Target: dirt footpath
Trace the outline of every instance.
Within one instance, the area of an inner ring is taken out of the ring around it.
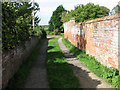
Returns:
[[[93,90],[94,87],[94,89],[103,88],[106,90],[105,88],[107,88],[107,90],[117,90],[110,85],[105,82],[105,81],[98,77],[94,74],[84,65],[74,56],[73,55],[68,49],[62,42],[62,38],[57,37],[55,38],[59,38],[58,42],[61,49],[65,56],[68,61],[68,62],[73,69],[74,74],[79,78],[79,82],[81,86],[81,88],[92,88],[92,90]],[[27,79],[25,86],[25,88],[49,88],[49,85],[47,77],[46,66],[45,62],[46,60],[46,52],[48,44],[48,40],[53,37],[48,37],[48,38],[44,43],[40,49],[37,57],[36,58],[36,59],[30,72],[30,74]]]
[[[96,88],[94,89],[103,88],[107,88],[109,90],[115,90],[117,89],[113,88],[114,87],[110,85],[105,82],[105,81],[98,77],[93,73],[84,65],[79,61],[81,60],[79,60],[74,56],[73,55],[63,43],[62,40],[62,38],[59,38],[58,42],[61,49],[65,56],[68,61],[68,62],[73,69],[74,74],[79,78],[79,82],[81,86],[81,88]]]
[[[49,88],[49,85],[47,77],[46,66],[45,62],[46,60],[46,52],[48,44],[48,40],[46,40],[40,49],[37,56],[35,61],[30,72],[30,74],[27,79],[25,86],[25,88]]]

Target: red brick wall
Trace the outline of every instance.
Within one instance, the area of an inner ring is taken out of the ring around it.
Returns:
[[[86,53],[90,55],[95,56],[96,59],[102,64],[108,67],[114,67],[118,69],[119,68],[120,70],[120,62],[118,57],[120,57],[120,50],[118,50],[118,47],[120,47],[120,43],[119,42],[118,37],[120,33],[120,24],[119,26],[120,20],[120,12],[119,14],[108,16],[100,18],[97,18],[97,19],[75,24],[75,22],[71,21],[64,23],[64,37],[67,38],[68,36],[68,40],[77,47],[78,47],[86,51]]]
[[[40,39],[41,38],[36,37],[32,37],[30,40],[26,41],[25,42],[24,44],[19,46],[16,48],[10,51],[3,52],[2,55],[2,84],[3,88],[7,86],[7,84],[11,77],[13,77],[13,76],[15,73],[19,68],[23,61],[24,60],[28,57],[31,52]]]

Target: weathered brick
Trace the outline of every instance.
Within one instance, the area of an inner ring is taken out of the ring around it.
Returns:
[[[10,79],[11,78],[12,78],[15,73],[16,73],[23,61],[23,59],[24,61],[31,52],[35,46],[38,42],[39,41],[39,37],[35,37],[31,38],[31,39],[27,41],[26,40],[24,44],[19,46],[12,50],[3,52],[2,55],[2,84],[3,88],[6,87],[7,84]]]
[[[99,62],[108,67],[114,67],[120,70],[120,67],[118,67],[120,64],[119,60],[120,54],[120,40],[118,38],[120,34],[120,13],[117,14],[109,16],[107,16],[84,22],[75,24],[75,21],[71,21],[64,23],[64,37],[67,38],[68,36],[68,40],[73,44],[81,49],[85,50],[87,54],[94,56]]]

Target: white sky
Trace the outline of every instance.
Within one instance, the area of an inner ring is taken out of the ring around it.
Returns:
[[[41,20],[39,24],[42,25],[48,25],[48,23],[52,14],[52,13],[59,5],[63,5],[63,7],[67,10],[75,9],[74,8],[74,6],[78,4],[84,4],[85,5],[90,2],[96,4],[94,5],[99,4],[100,6],[104,6],[110,9],[111,11],[113,7],[117,5],[120,0],[35,0],[35,2],[37,2],[39,4],[40,10],[37,14],[37,16],[41,18]]]

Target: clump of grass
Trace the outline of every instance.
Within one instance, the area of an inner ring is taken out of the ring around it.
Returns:
[[[79,49],[73,45],[67,40],[69,39],[64,39],[62,40],[64,44],[65,44],[68,49],[69,47],[69,49],[74,55],[75,56],[81,61],[82,61],[82,63],[86,65],[90,70],[98,76],[101,77],[109,83],[116,87],[116,88],[120,87],[120,76],[118,70],[114,68],[108,68],[105,66],[104,66],[97,61],[94,57],[90,56],[89,55],[85,53],[86,52]]]
[[[47,62],[46,60],[47,68],[48,80],[51,88],[78,88],[80,87],[78,78],[75,76],[72,69],[67,62],[67,61],[64,56],[64,55],[60,49],[57,41],[58,39],[56,38],[54,38],[50,40],[49,43],[47,53]]]
[[[45,40],[45,38],[42,38],[35,47],[31,54],[29,56],[26,60],[22,60],[24,61],[17,72],[15,74],[10,80],[8,84],[8,87],[5,89],[12,88],[24,88],[24,85],[27,78],[29,74],[31,68],[36,56],[37,56],[38,50],[39,50],[41,45]]]

